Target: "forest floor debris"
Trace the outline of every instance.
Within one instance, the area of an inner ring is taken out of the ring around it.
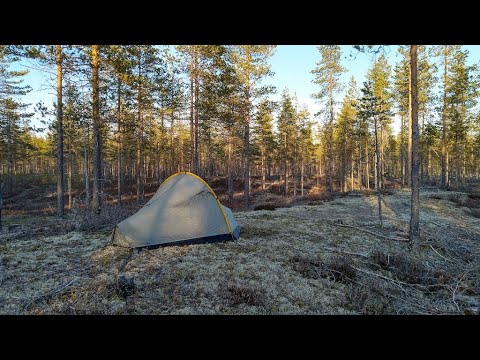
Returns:
[[[239,241],[185,246],[173,246],[141,251],[109,246],[110,230],[108,221],[100,219],[98,224],[89,220],[87,215],[76,221],[68,218],[62,222],[48,216],[23,217],[19,215],[7,216],[4,221],[18,225],[0,235],[0,314],[455,314],[474,313],[480,301],[480,219],[472,214],[479,198],[459,193],[438,191],[421,193],[421,245],[418,252],[410,250],[408,243],[400,241],[386,241],[381,237],[404,238],[408,232],[410,191],[399,190],[383,197],[385,218],[383,229],[378,225],[376,197],[370,196],[337,197],[328,201],[319,198],[318,203],[264,210],[235,213],[236,221],[243,227]],[[130,210],[108,216],[127,217]],[[271,199],[262,199],[263,203],[271,203]]]

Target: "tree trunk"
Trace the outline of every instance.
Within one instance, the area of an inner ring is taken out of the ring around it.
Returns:
[[[173,174],[175,170],[174,169],[174,119],[173,110],[171,116],[170,136],[170,175]]]
[[[410,50],[410,63],[411,81],[412,117],[411,121],[412,127],[412,166],[411,177],[412,185],[411,208],[410,230],[409,234],[410,240],[410,244],[415,247],[418,246],[419,234],[419,143],[418,120],[418,104],[417,81],[417,45],[411,45]]]
[[[445,49],[444,64],[444,79],[443,98],[442,121],[442,138],[441,145],[442,143],[441,166],[441,188],[445,190],[448,186],[447,171],[447,154],[446,141],[447,121],[446,117],[447,105],[447,84],[446,86],[447,78],[447,67],[448,55]]]
[[[142,72],[141,74],[142,67],[141,58],[142,54],[140,48],[138,51],[138,74],[137,103],[137,155],[136,178],[136,200],[138,204],[143,198],[143,183],[144,185],[143,178],[144,174],[143,153],[142,151],[143,147],[143,118],[141,109],[142,103],[141,85],[142,79],[141,80]]]
[[[411,172],[412,170],[412,110],[412,81],[411,77],[412,75],[410,71],[409,80],[409,110],[408,133],[408,149],[407,158],[408,156],[407,165],[407,185],[410,189],[412,186]]]
[[[400,165],[401,169],[402,185],[401,183],[402,189],[405,185],[405,156],[404,133],[405,124],[404,117],[404,113],[402,113],[401,118],[401,133],[400,140],[401,144],[400,155]]]
[[[297,186],[296,167],[296,141],[295,139],[294,152],[292,159],[291,169],[293,186],[293,196],[296,197],[297,192],[296,190]]]
[[[352,150],[350,156],[350,171],[351,189],[349,190],[354,191],[354,153],[354,145],[352,145]]]
[[[72,208],[72,177],[73,159],[71,148],[69,149],[68,158],[68,205],[69,210],[73,209]]]
[[[261,186],[263,191],[265,188],[265,179],[266,175],[265,162],[265,148],[263,145],[261,148],[261,170],[262,182]]]
[[[426,162],[427,160],[426,169],[426,178],[428,183],[430,184],[431,168],[431,150],[428,146],[427,151],[427,157]]]
[[[228,195],[230,203],[232,203],[234,199],[233,189],[233,185],[232,164],[232,141],[231,136],[229,136],[228,151]]]
[[[287,134],[285,133],[284,139],[285,137],[284,148],[284,193],[286,197],[288,194],[288,168],[287,149]]]
[[[190,71],[190,126],[191,160],[191,172],[196,173],[195,156],[195,142],[194,121],[194,98],[195,94],[194,91],[194,81],[193,66],[194,66],[192,46],[190,46],[190,63],[189,67]]]
[[[1,177],[0,180],[0,233],[2,229],[2,217],[3,199],[3,185],[4,187]]]
[[[330,81],[330,89],[329,87],[330,97],[329,103],[330,107],[330,112],[329,135],[329,150],[328,171],[328,190],[331,194],[333,191],[333,129],[334,116],[333,109],[333,86],[332,82],[333,80],[331,76]]]
[[[244,176],[244,207],[247,208],[249,203],[250,181],[250,95],[249,82],[247,79],[247,86],[245,92],[245,116],[244,145],[245,149]]]
[[[347,149],[346,145],[347,143],[347,139],[345,139],[344,147],[344,151],[343,158],[344,156],[343,172],[342,176],[343,180],[343,186],[342,190],[343,192],[347,192],[347,182],[348,172],[347,167],[348,169]]]
[[[382,188],[384,187],[382,178],[385,171],[384,166],[384,154],[383,131],[383,126],[381,120],[379,126],[380,127],[379,146],[379,168],[380,168],[378,173],[379,179],[379,187]]]
[[[118,206],[122,208],[122,179],[123,175],[122,154],[122,145],[121,122],[121,86],[122,84],[120,76],[118,76],[117,101],[117,190]]]
[[[89,207],[90,201],[89,177],[89,162],[88,145],[90,140],[89,137],[89,127],[87,123],[86,126],[86,130],[84,127],[83,132],[84,143],[83,148],[84,155],[83,168],[83,173],[85,189],[85,203],[87,208]]]
[[[304,194],[304,160],[302,156],[301,163],[301,195],[303,198]]]
[[[366,187],[369,191],[370,189],[370,180],[369,182],[370,176],[369,161],[368,142],[368,138],[366,139],[365,148],[366,166],[365,174],[366,182]]]
[[[197,48],[195,48],[194,67],[194,77],[195,93],[194,120],[195,142],[195,164],[194,168],[196,173],[200,173],[199,164],[199,123],[199,82],[198,59],[198,53]]]
[[[381,176],[380,171],[381,171],[380,156],[381,156],[379,148],[378,130],[377,117],[373,115],[374,121],[374,126],[375,148],[375,178],[376,182],[375,186],[377,194],[378,212],[380,225],[383,229],[382,207],[381,186],[380,180]]]
[[[97,213],[101,213],[101,197],[100,197],[102,186],[101,180],[102,172],[101,152],[102,152],[101,126],[100,119],[99,86],[99,45],[92,45],[92,91],[93,103],[92,107],[93,117],[94,144],[93,155],[93,208]]]
[[[62,47],[61,45],[56,45],[55,50],[56,57],[57,77],[57,142],[57,214],[60,218],[64,216],[64,175],[63,152],[63,107],[62,98],[63,68],[62,64],[63,60]]]

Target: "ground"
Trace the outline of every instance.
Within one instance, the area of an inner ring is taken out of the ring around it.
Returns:
[[[378,219],[376,197],[359,194],[304,202],[299,205],[269,210],[235,212],[234,216],[242,228],[239,241],[185,246],[173,246],[141,251],[109,246],[110,229],[92,232],[86,220],[59,223],[51,216],[24,217],[10,214],[0,238],[0,314],[461,314],[478,311],[480,288],[480,221],[476,207],[478,198],[455,192],[427,191],[421,193],[421,238],[419,248],[412,250],[406,241],[409,217],[410,191],[394,190],[384,193],[384,227],[380,228]],[[37,227],[30,231],[32,218]],[[56,236],[50,233],[57,227]]]

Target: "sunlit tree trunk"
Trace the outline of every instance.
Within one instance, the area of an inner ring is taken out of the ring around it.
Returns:
[[[99,45],[92,45],[92,92],[93,102],[92,106],[93,114],[94,147],[93,152],[93,209],[97,212],[101,212],[101,197],[100,197],[102,186],[102,164],[101,157],[102,147],[100,115],[99,90]]]
[[[447,74],[448,56],[445,50],[444,61],[444,79],[443,98],[442,121],[442,138],[441,145],[442,143],[441,166],[441,188],[445,190],[448,186],[448,176],[447,171],[448,163],[448,159],[446,143],[447,119],[446,120],[447,114]]]
[[[412,186],[411,172],[412,170],[412,110],[412,81],[411,77],[412,75],[410,72],[409,79],[409,110],[408,133],[408,150],[407,157],[408,157],[407,164],[407,185],[410,189]]]
[[[138,51],[138,75],[137,100],[137,155],[136,178],[136,199],[138,204],[144,198],[144,184],[143,143],[143,115],[141,110],[142,104],[142,85],[141,87],[142,79],[142,56],[140,48]]]
[[[122,191],[123,175],[122,154],[122,143],[121,120],[121,87],[122,83],[119,75],[118,77],[117,100],[117,190],[118,206],[121,207],[122,205]]]
[[[287,148],[287,135],[285,132],[284,139],[284,193],[286,197],[288,194],[288,167]]]
[[[369,161],[368,142],[368,137],[365,141],[365,159],[366,157],[365,166],[365,177],[366,187],[369,191],[370,189],[370,176]]]
[[[250,83],[249,72],[247,69],[247,74],[245,92],[245,112],[244,145],[244,207],[247,208],[248,207],[250,191],[250,105]],[[250,62],[250,56],[248,52],[246,58],[248,65]]]
[[[63,76],[63,68],[62,61],[63,63],[62,45],[56,45],[55,48],[57,75],[57,114],[56,112],[57,122],[57,214],[60,218],[64,216],[64,166],[63,155],[64,157],[63,148],[63,107],[62,98]]]
[[[380,179],[381,178],[380,173],[381,170],[379,146],[377,117],[373,116],[374,120],[375,154],[375,178],[376,184],[375,182],[375,187],[377,194],[378,210],[380,226],[383,227],[382,208],[381,188]]]
[[[266,173],[265,162],[265,148],[263,145],[261,148],[261,166],[262,184],[262,190],[266,189],[265,188]]]
[[[334,162],[333,155],[333,134],[334,130],[333,123],[334,119],[333,104],[333,79],[334,78],[330,77],[329,92],[330,92],[329,97],[330,118],[329,127],[329,145],[328,175],[328,190],[331,194],[333,191],[333,160]]]
[[[89,175],[89,150],[88,145],[90,140],[89,131],[89,126],[87,123],[83,129],[83,154],[84,158],[83,163],[83,177],[85,189],[85,204],[87,208],[89,207],[90,203],[90,198]]]
[[[410,50],[410,62],[411,84],[411,99],[412,109],[411,113],[412,115],[411,121],[412,135],[412,166],[411,179],[412,185],[411,208],[410,230],[409,234],[411,246],[418,246],[419,234],[419,146],[418,111],[417,73],[417,45],[411,45]]]
[[[401,171],[402,185],[401,183],[402,189],[405,185],[405,154],[404,133],[405,123],[404,119],[404,115],[402,112],[401,119],[401,134],[400,139],[401,143],[400,150],[400,163]]]
[[[302,156],[301,163],[301,196],[304,196],[304,160]]]
[[[0,179],[0,232],[2,229],[2,217],[3,199],[3,188],[4,184],[1,178]]]
[[[195,93],[194,102],[194,116],[195,148],[195,156],[194,160],[195,164],[194,168],[196,173],[200,172],[199,168],[200,164],[199,153],[200,153],[199,146],[199,83],[198,54],[198,50],[195,46],[194,57],[194,89]]]
[[[232,138],[233,137],[229,136],[228,151],[228,194],[230,203],[232,203],[234,199],[233,188],[233,184],[232,163]]]
[[[69,136],[67,152],[68,160],[68,178],[67,182],[68,202],[68,209],[71,210],[72,208],[72,180],[73,162],[72,141],[71,135]]]

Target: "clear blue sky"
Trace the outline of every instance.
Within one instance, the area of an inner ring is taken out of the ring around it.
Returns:
[[[275,54],[271,59],[271,67],[275,75],[267,81],[277,87],[277,94],[272,97],[277,101],[284,88],[288,88],[292,94],[295,93],[300,104],[307,104],[312,116],[320,110],[320,106],[312,99],[311,94],[317,91],[316,86],[312,82],[313,76],[310,72],[320,57],[317,47],[313,45],[281,45],[276,48]],[[41,100],[50,107],[55,99],[55,94],[51,86],[53,82],[49,79],[54,74],[43,73],[31,68],[38,66],[29,60],[21,63],[29,67],[30,72],[25,79],[25,83],[32,87],[32,92],[27,95],[26,100],[34,105]],[[349,45],[342,45],[342,64],[348,71],[342,75],[342,80],[346,85],[350,77],[354,75],[359,86],[363,83],[365,74],[371,63],[372,55],[359,53]],[[469,45],[464,47],[469,50],[469,63],[480,62],[480,45]],[[399,58],[395,46],[388,46],[385,51],[392,66]],[[18,64],[14,67],[17,69],[22,65]],[[342,99],[340,94],[338,100]]]

